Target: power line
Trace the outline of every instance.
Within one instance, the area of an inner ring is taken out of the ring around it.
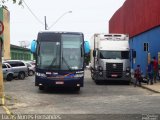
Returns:
[[[68,11],[64,13],[51,25],[48,29],[48,30],[52,28],[62,17],[68,13],[72,13],[72,11]]]
[[[33,12],[30,8],[26,3],[24,0],[23,1],[23,2],[30,12],[34,17],[37,21],[43,25],[45,24],[33,13]]]

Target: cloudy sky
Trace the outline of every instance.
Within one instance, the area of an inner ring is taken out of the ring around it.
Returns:
[[[11,35],[11,44],[19,45],[20,41],[32,41],[32,40],[37,38],[37,33],[40,31],[44,31],[44,17],[45,15],[47,19],[47,23],[49,27],[53,24],[55,25],[49,30],[54,31],[72,31],[83,32],[86,40],[89,40],[91,36],[95,33],[108,33],[108,24],[109,20],[112,16],[116,10],[122,6],[125,0],[25,0],[25,3],[29,6],[27,7],[24,3],[23,5],[24,7],[16,5],[9,3],[5,4],[7,5],[10,12],[10,21],[11,27],[10,25]],[[72,13],[66,13],[68,11],[72,11]],[[35,16],[32,15],[31,11],[32,11]],[[65,12],[66,14],[64,15]],[[36,16],[37,18],[34,17]]]

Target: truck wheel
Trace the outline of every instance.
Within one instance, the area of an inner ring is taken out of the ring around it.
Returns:
[[[96,80],[95,79],[95,83],[98,85],[100,85],[100,81]]]
[[[8,81],[12,81],[13,80],[13,76],[14,75],[11,74],[7,75],[6,81],[7,80]]]
[[[92,69],[91,71],[91,76],[92,80],[95,80],[96,75],[95,74]]]
[[[25,73],[24,72],[20,72],[18,75],[18,79],[24,80],[25,78]]]

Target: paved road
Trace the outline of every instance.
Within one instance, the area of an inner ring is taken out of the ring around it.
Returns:
[[[104,118],[106,114],[110,114],[110,116],[119,118],[123,118],[123,114],[145,114],[160,113],[160,95],[141,88],[136,86],[136,88],[131,85],[110,84],[110,83],[102,85],[97,85],[91,80],[89,71],[86,71],[85,78],[85,86],[81,89],[80,93],[69,91],[63,90],[57,91],[59,90],[45,91],[39,91],[38,88],[34,86],[34,77],[29,77],[24,80],[14,80],[10,82],[5,82],[5,91],[7,96],[12,98],[7,101],[10,109],[13,113],[20,114],[75,114],[74,119],[77,118],[85,119],[86,118],[94,118],[98,116],[98,118]],[[135,119],[135,116],[130,117]],[[112,114],[118,114],[116,116]]]

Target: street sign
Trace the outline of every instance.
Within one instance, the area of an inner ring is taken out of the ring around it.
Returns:
[[[0,21],[0,35],[3,33],[4,29],[4,25],[2,21]]]

